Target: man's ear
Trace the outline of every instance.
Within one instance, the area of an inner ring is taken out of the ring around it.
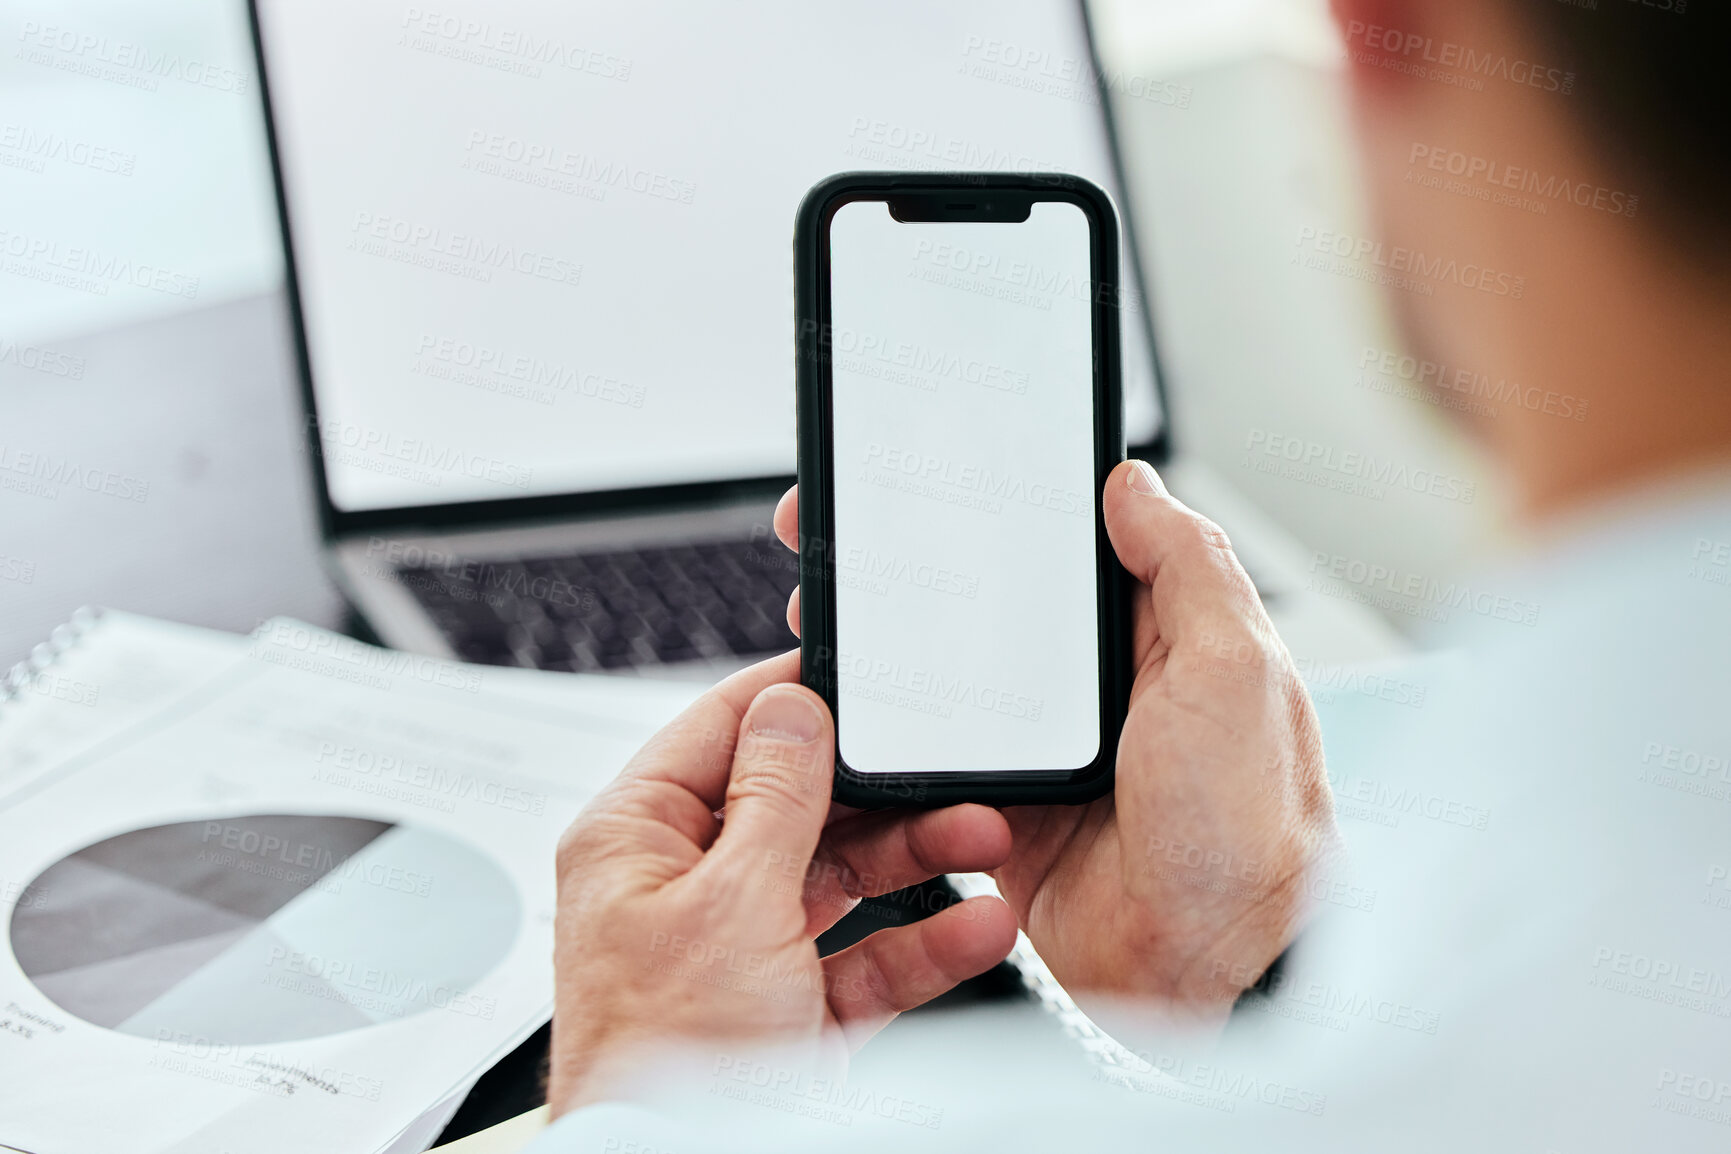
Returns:
[[[1373,27],[1384,30],[1394,28],[1404,32],[1419,30],[1413,26],[1426,22],[1424,9],[1428,6],[1423,0],[1330,0],[1330,7],[1336,22],[1349,42],[1356,38],[1363,47],[1365,30]]]
[[[1461,3],[1465,0],[1330,0],[1330,7],[1345,48],[1347,69],[1356,83],[1383,90],[1410,79],[1409,73],[1390,64],[1410,61],[1420,68],[1424,66],[1426,41],[1435,38],[1438,26],[1443,23],[1435,10],[1435,3]]]

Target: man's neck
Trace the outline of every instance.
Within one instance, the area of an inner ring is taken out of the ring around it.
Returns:
[[[1510,356],[1550,390],[1586,400],[1588,409],[1581,419],[1563,419],[1545,406],[1508,413],[1486,432],[1513,473],[1523,518],[1536,523],[1648,483],[1731,461],[1731,290],[1689,269],[1651,237],[1631,234],[1607,251],[1581,253],[1577,270],[1559,270],[1555,282],[1568,286],[1537,300]]]

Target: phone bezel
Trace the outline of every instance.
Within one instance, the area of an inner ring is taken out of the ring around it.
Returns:
[[[1094,375],[1095,532],[1101,741],[1093,761],[1076,769],[901,773],[859,772],[846,765],[837,742],[833,800],[861,808],[932,807],[971,801],[994,805],[1082,803],[1101,796],[1112,788],[1118,740],[1127,709],[1130,684],[1130,583],[1107,537],[1100,498],[1107,475],[1124,457],[1120,359],[1118,229],[1113,205],[1104,191],[1082,178],[1058,174],[854,172],[835,175],[812,187],[800,205],[796,225],[796,393],[798,416],[801,666],[802,682],[825,698],[839,726],[834,570],[828,562],[834,522],[834,472],[828,235],[835,211],[854,201],[991,193],[1076,204],[1089,219]]]

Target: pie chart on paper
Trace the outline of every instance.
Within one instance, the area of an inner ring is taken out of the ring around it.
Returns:
[[[410,826],[348,816],[279,814],[224,817],[137,829],[97,842],[61,859],[38,875],[14,906],[9,944],[24,973],[44,996],[82,1021],[143,1038],[184,1037],[239,1046],[290,1042],[396,1021],[430,1010],[490,1017],[490,1005],[469,991],[504,958],[517,937],[522,907],[513,882],[490,857],[456,838]]]

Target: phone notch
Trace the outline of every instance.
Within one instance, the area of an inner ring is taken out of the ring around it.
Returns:
[[[981,191],[979,196],[959,196],[954,189],[943,192],[894,196],[887,199],[892,219],[902,223],[966,222],[998,223],[1025,223],[1030,215],[1034,197],[1002,190]]]

